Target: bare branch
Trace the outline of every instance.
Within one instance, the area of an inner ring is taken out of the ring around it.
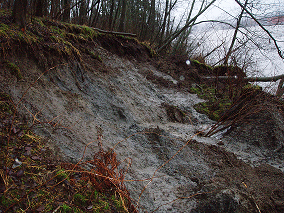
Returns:
[[[283,60],[284,58],[284,57],[281,50],[280,49],[278,45],[276,40],[266,28],[254,17],[254,15],[247,10],[244,5],[237,0],[235,0],[250,16],[262,29],[266,32],[273,41],[275,45],[276,49],[277,47],[278,54]]]
[[[165,41],[164,45],[161,46],[157,51],[158,53],[165,49],[168,45],[184,31],[190,27],[195,22],[199,16],[205,12],[216,0],[212,0],[210,3],[201,10],[200,10],[196,16],[195,16],[189,21],[183,26],[185,27],[183,27],[172,35]]]

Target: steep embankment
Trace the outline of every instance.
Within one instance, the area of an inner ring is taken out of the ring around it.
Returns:
[[[118,158],[123,163],[118,167],[125,170],[125,183],[132,199],[139,211],[179,212],[282,212],[284,207],[284,174],[279,170],[266,164],[254,167],[237,158],[234,154],[223,149],[222,145],[231,139],[221,141],[213,137],[200,137],[196,135],[214,123],[205,116],[196,112],[193,106],[202,100],[185,89],[193,79],[198,82],[197,70],[187,67],[184,59],[175,64],[165,64],[165,60],[151,59],[153,52],[133,39],[116,36],[100,34],[88,27],[76,26],[45,20],[35,20],[24,35],[16,30],[10,30],[0,38],[10,46],[1,47],[6,59],[1,61],[2,65],[0,79],[2,92],[8,93],[16,103],[20,102],[17,110],[29,123],[37,134],[49,140],[49,146],[56,150],[63,158],[76,163],[82,156],[86,146],[86,159],[92,159],[93,154],[99,151],[99,142],[106,149],[114,148]],[[183,77],[172,71],[183,67]],[[20,70],[13,69],[6,64],[16,64]],[[171,76],[159,70],[166,70],[168,65]],[[9,35],[12,31],[17,35]]]

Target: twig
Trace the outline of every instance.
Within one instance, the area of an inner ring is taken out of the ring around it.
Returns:
[[[278,54],[283,60],[284,58],[284,57],[281,50],[280,49],[278,45],[276,40],[266,28],[264,28],[264,27],[254,16],[251,12],[249,12],[241,2],[237,0],[235,0],[240,6],[241,8],[242,6],[243,10],[245,10],[258,25],[266,32],[273,41],[276,48],[277,48]]]
[[[61,208],[62,204],[58,206],[52,213],[55,213]]]

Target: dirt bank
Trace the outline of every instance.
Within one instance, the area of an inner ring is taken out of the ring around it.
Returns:
[[[248,144],[249,138],[245,137],[248,141],[243,140],[239,132],[238,137],[202,137],[198,132],[207,131],[215,123],[202,114],[197,113],[193,106],[203,100],[188,92],[189,85],[199,83],[198,69],[186,65],[184,58],[153,58],[149,50],[135,40],[118,37],[112,38],[101,35],[96,38],[81,39],[73,36],[69,46],[74,51],[72,61],[67,55],[55,53],[50,60],[48,54],[43,56],[48,62],[43,64],[28,54],[20,56],[7,56],[5,61],[1,60],[0,89],[11,96],[15,103],[19,103],[18,111],[36,133],[49,140],[50,146],[57,147],[58,153],[65,160],[76,162],[80,159],[87,143],[86,159],[92,159],[93,153],[99,150],[98,138],[102,139],[102,144],[105,149],[114,148],[118,159],[123,162],[120,166],[126,170],[125,183],[135,206],[142,212],[283,212],[284,204],[284,175],[282,171],[267,164],[254,165],[249,157],[243,161],[240,153],[232,153],[238,148],[229,145],[235,140],[240,144]],[[241,154],[250,156],[258,148],[260,153],[266,153],[267,147],[260,147],[255,144],[251,144]],[[17,77],[5,64],[7,60],[17,65],[21,72],[21,78]],[[278,150],[279,157],[283,156],[282,150]],[[56,56],[60,59],[57,63]]]

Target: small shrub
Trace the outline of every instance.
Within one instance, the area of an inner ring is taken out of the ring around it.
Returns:
[[[36,17],[35,17],[34,16],[33,21],[38,23],[40,26],[45,27],[45,25],[41,19],[42,18]]]
[[[97,199],[98,197],[98,191],[94,190],[93,195],[94,195],[94,199]]]
[[[205,74],[212,74],[213,72],[213,68],[210,66],[204,63],[201,63],[200,61],[193,59],[195,60],[190,60],[191,64],[198,69],[200,73]]]
[[[104,209],[107,210],[109,209],[109,204],[107,203],[105,203]]]
[[[96,54],[92,51],[87,50],[87,52],[92,58],[97,60],[101,62],[103,62],[103,61],[100,55],[98,54]]]
[[[9,103],[10,98],[7,94],[3,93],[0,93],[0,100],[1,98],[0,105],[0,111],[3,112],[10,113],[8,114],[12,115],[14,110],[13,106]]]
[[[142,42],[141,44],[147,48],[150,54],[150,57],[153,58],[157,56],[157,55],[156,51],[152,48],[151,48],[150,44],[146,42]]]
[[[194,93],[195,94],[200,95],[201,90],[199,88],[195,87],[191,87],[190,89],[190,93]]]

